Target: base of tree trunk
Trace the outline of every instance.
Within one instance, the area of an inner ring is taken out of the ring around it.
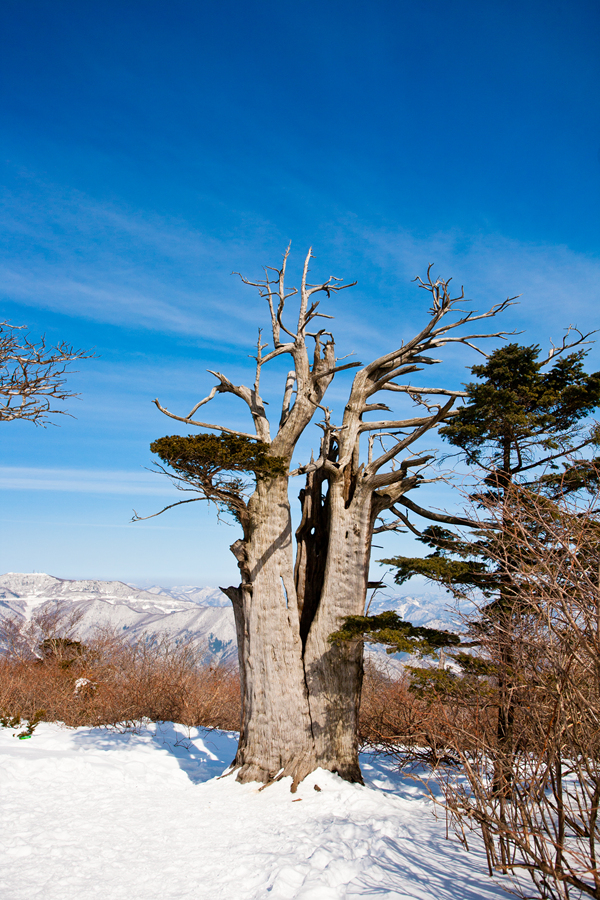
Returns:
[[[295,760],[282,768],[279,772],[269,772],[264,767],[257,763],[248,762],[240,765],[236,760],[232,765],[231,774],[236,771],[236,781],[244,784],[254,782],[261,783],[264,788],[281,780],[286,777],[292,777],[291,793],[295,793],[300,783],[318,767],[332,772],[348,782],[364,785],[364,781],[358,764],[333,767],[318,764],[313,757],[300,760]]]
[[[333,767],[322,765],[321,767],[338,775],[344,780],[353,783],[364,785],[364,781],[358,763],[353,764],[346,764]]]
[[[237,766],[236,780],[241,783],[259,782],[266,787],[286,777],[292,777],[291,793],[295,793],[299,784],[312,772],[318,767],[313,753],[307,753],[300,757],[291,760],[277,771],[272,772],[267,770],[264,766],[257,762],[251,761],[241,762],[236,755],[233,765],[235,770]]]

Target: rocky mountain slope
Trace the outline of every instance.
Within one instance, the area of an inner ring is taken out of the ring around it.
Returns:
[[[218,588],[189,586],[164,587],[156,585],[144,590],[119,581],[79,580],[60,579],[43,573],[8,573],[0,576],[0,620],[8,615],[29,621],[36,612],[54,610],[58,604],[63,609],[82,614],[77,626],[77,635],[84,640],[95,628],[107,626],[121,630],[134,637],[150,634],[165,635],[175,639],[193,638],[203,642],[211,655],[224,661],[235,661],[237,657],[234,620],[230,603]],[[371,614],[392,608],[403,618],[416,624],[452,630],[456,628],[455,615],[449,610],[447,598],[433,595],[414,597],[377,593],[369,605]],[[378,650],[369,647],[369,655]]]
[[[9,615],[28,620],[38,611],[53,610],[58,603],[63,609],[83,614],[77,625],[77,634],[82,640],[96,628],[108,626],[125,631],[133,637],[149,634],[167,635],[175,639],[192,637],[206,643],[207,649],[219,659],[232,660],[237,658],[233,614],[229,607],[201,605],[189,599],[179,599],[168,592],[160,593],[142,590],[118,581],[108,582],[93,580],[67,580],[40,573],[26,574],[8,573],[0,577],[0,618]],[[207,599],[215,599],[216,589],[208,589]],[[201,596],[203,589],[195,589]]]

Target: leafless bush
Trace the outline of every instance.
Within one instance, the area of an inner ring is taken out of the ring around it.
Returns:
[[[176,721],[189,726],[218,727],[235,731],[239,726],[240,708],[238,674],[232,666],[207,663],[205,649],[192,641],[176,642],[167,638],[148,635],[134,642],[113,631],[99,631],[84,643],[73,640],[74,629],[60,630],[60,621],[37,617],[33,622],[25,625],[23,638],[18,638],[18,621],[12,620],[4,628],[5,653],[0,657],[0,712],[5,716],[30,720],[42,710],[47,721],[61,721],[68,725],[118,725],[133,726],[145,719],[156,721]]]
[[[472,734],[483,728],[489,731],[493,716],[487,704],[465,704],[464,696],[454,702],[447,693],[443,696],[431,690],[425,690],[417,684],[409,669],[393,669],[367,663],[363,685],[359,731],[359,737],[363,748],[392,757],[400,768],[412,767],[416,763],[437,767],[441,765],[453,766],[459,763],[459,751],[466,752],[473,744]],[[434,679],[441,670],[433,669],[428,670]]]
[[[410,669],[397,676],[371,667],[366,670],[361,715],[362,744],[392,756],[402,766],[423,762],[434,765],[444,787],[446,808],[467,847],[469,827],[483,835],[490,872],[528,872],[538,896],[552,900],[573,900],[587,896],[600,900],[600,875],[598,870],[600,782],[600,523],[597,504],[587,506],[516,489],[501,509],[501,539],[489,546],[510,587],[500,604],[481,606],[479,619],[472,620],[470,656],[461,651],[462,665]],[[529,897],[522,881],[515,881],[515,892]]]
[[[448,776],[446,786],[447,807],[463,835],[466,823],[482,832],[491,871],[528,871],[541,897],[562,900],[586,896],[600,898],[600,875],[598,871],[600,770],[600,524],[595,506],[580,508],[520,491],[502,510],[504,540],[497,545],[498,560],[513,585],[514,603],[500,614],[486,617],[479,638],[482,657],[489,661],[491,675],[479,680],[479,690],[486,693],[492,704],[505,703],[511,719],[510,740],[500,740],[494,728],[466,733],[461,729],[456,742],[465,777]],[[497,691],[500,675],[510,691]]]

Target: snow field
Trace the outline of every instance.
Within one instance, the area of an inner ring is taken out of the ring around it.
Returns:
[[[92,728],[67,729],[56,724],[41,723],[30,740],[17,740],[16,731],[0,727],[0,896],[5,900],[28,898],[93,900],[186,900],[341,900],[354,897],[428,900],[499,900],[509,895],[487,876],[484,857],[478,846],[467,854],[454,838],[447,840],[443,813],[436,820],[433,803],[421,785],[399,775],[387,761],[363,754],[362,765],[367,787],[347,784],[333,774],[318,769],[291,795],[289,778],[260,792],[257,785],[238,785],[232,777],[217,779],[235,755],[236,734],[202,731],[168,723],[150,726],[138,734],[120,734]]]

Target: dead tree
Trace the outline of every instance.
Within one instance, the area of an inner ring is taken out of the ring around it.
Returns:
[[[51,408],[55,400],[61,401],[78,395],[66,388],[65,376],[70,362],[80,359],[92,358],[93,354],[82,350],[77,350],[63,342],[54,347],[47,347],[45,337],[36,343],[19,334],[25,326],[16,326],[0,321],[0,421],[26,420],[38,425],[47,424],[49,415],[67,414],[66,410]]]
[[[293,787],[319,765],[351,781],[362,781],[358,760],[357,727],[362,677],[362,642],[334,645],[328,639],[346,616],[364,613],[372,537],[375,533],[403,525],[407,506],[437,520],[441,518],[406,499],[407,493],[430,480],[425,471],[434,454],[415,449],[417,442],[450,417],[461,390],[412,386],[412,374],[441,361],[432,355],[441,348],[454,343],[476,348],[478,340],[506,334],[463,333],[472,323],[495,316],[512,302],[510,298],[480,315],[460,309],[464,294],[451,298],[448,281],[432,279],[431,268],[419,285],[431,299],[427,323],[412,339],[363,367],[359,362],[344,363],[336,358],[333,336],[323,329],[309,330],[319,316],[319,298],[352,287],[333,276],[318,285],[307,282],[311,252],[305,258],[300,289],[285,287],[287,251],[280,269],[266,268],[264,281],[242,281],[257,288],[269,307],[272,344],[258,341],[254,386],[236,386],[223,374],[212,371],[218,382],[187,416],[177,416],[155,401],[160,411],[181,423],[219,431],[222,437],[200,435],[206,450],[203,464],[197,465],[181,443],[195,438],[164,438],[152,445],[175,472],[179,487],[196,493],[181,504],[207,498],[231,511],[242,527],[242,537],[231,546],[240,570],[241,584],[223,589],[233,603],[237,632],[243,706],[240,738],[235,763],[238,780],[266,782],[292,775]],[[247,404],[254,423],[254,434],[194,419],[196,412],[220,393],[232,393]],[[273,434],[260,391],[261,368],[283,354],[292,357],[293,367],[286,377],[279,423]],[[290,472],[295,445],[319,409],[324,414],[319,458]],[[336,373],[358,366],[341,422],[336,426],[322,400]],[[288,489],[290,476],[306,476],[295,560]],[[384,395],[412,401],[417,410],[399,419],[381,399]],[[296,327],[284,323],[285,306],[293,296],[300,300]],[[244,492],[239,471],[256,472],[254,488],[249,498]],[[388,417],[373,421],[370,414],[384,412]],[[381,519],[388,510],[394,515],[392,522]],[[255,462],[261,453],[271,465]],[[250,462],[249,442],[257,450]]]

